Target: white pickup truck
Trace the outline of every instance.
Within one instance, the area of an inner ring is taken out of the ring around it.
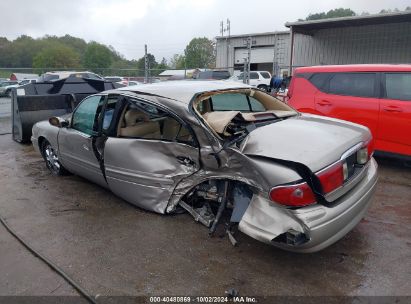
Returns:
[[[250,71],[250,85],[258,88],[264,91],[269,91],[270,87],[271,74],[267,71]],[[238,76],[234,76],[230,79],[241,82],[243,81],[243,74],[245,73],[240,73]]]

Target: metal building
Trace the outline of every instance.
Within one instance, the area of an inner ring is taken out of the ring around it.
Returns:
[[[277,74],[288,71],[289,57],[289,35],[290,35],[289,31],[280,31],[278,32],[256,33],[252,34],[236,35],[221,37],[216,37],[217,42],[216,46],[217,50],[216,55],[216,68],[228,68],[232,74],[234,69],[239,70],[243,70],[244,60],[248,56],[247,39],[251,36],[251,55],[250,66],[251,70],[260,70],[273,71]]]
[[[328,19],[301,22],[285,23],[291,29],[290,44],[294,46],[291,54],[289,66],[295,67],[317,65],[342,64],[391,63],[411,63],[411,11],[404,12]]]
[[[223,68],[230,67],[231,73],[235,69],[242,69],[247,54],[246,41],[249,36],[252,40],[251,59],[251,70],[266,70],[278,75],[283,75],[291,69],[301,66],[340,64],[381,63],[411,63],[411,11],[393,13],[348,17],[285,23],[291,31],[285,31],[238,35],[227,37],[217,37],[216,68]]]

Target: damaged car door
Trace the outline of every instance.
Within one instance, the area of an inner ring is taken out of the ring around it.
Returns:
[[[74,111],[71,120],[70,127],[60,129],[58,137],[59,149],[62,164],[71,172],[90,180],[104,187],[107,186],[98,161],[94,151],[94,141],[98,127],[98,117],[105,100],[105,96],[99,95],[93,95],[83,100]]]
[[[104,149],[104,165],[107,182],[111,190],[120,197],[138,206],[157,212],[164,213],[170,197],[178,182],[199,170],[199,149],[193,133],[190,127],[174,114],[164,108],[146,101],[131,98],[126,100],[125,105],[117,119],[116,135],[107,137]]]

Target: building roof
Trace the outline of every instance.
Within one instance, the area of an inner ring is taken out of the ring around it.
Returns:
[[[194,96],[200,93],[219,90],[239,88],[251,88],[250,86],[239,82],[227,81],[209,81],[187,80],[182,80],[178,81],[167,81],[150,84],[145,84],[133,87],[133,90],[129,87],[118,88],[116,91],[129,91],[137,94],[140,93],[160,96],[179,101],[188,104]]]
[[[405,22],[411,22],[411,11],[402,11],[404,12],[386,13],[369,15],[332,18],[316,20],[304,21],[292,22],[288,22],[284,25],[287,27],[292,27],[294,32],[306,33],[308,34],[312,31],[328,28],[342,27],[353,26],[370,25],[377,24],[396,23]]]
[[[236,38],[243,38],[261,36],[269,36],[279,34],[289,34],[289,31],[287,30],[285,31],[278,31],[268,32],[256,33],[244,34],[225,36],[217,36],[216,39],[222,39],[231,38],[229,39]]]
[[[308,73],[325,72],[323,73],[332,72],[383,72],[381,71],[388,72],[407,72],[411,71],[411,65],[403,64],[352,64],[350,65],[326,65],[320,66],[300,67],[295,69],[296,73]]]

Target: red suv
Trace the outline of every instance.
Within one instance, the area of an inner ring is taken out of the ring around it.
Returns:
[[[375,150],[411,156],[411,65],[369,65],[345,65],[304,67],[296,69],[291,81],[288,93],[289,100],[288,104],[302,112],[327,116],[350,121],[367,126],[372,132],[374,138]]]

